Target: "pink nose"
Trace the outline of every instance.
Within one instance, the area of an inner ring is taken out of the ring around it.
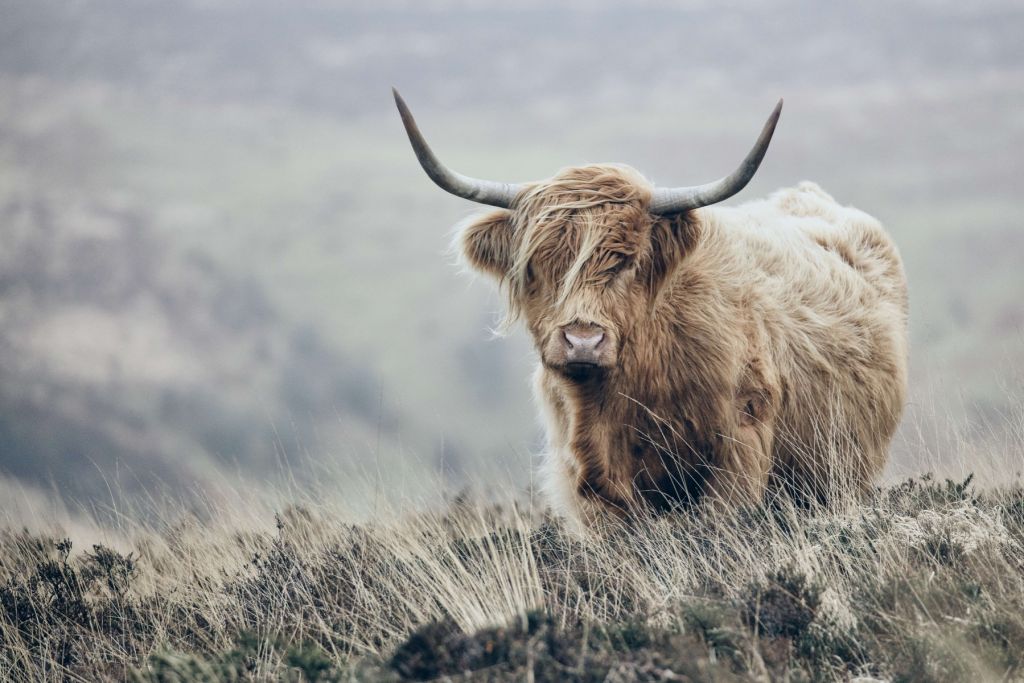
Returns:
[[[571,353],[586,356],[594,353],[605,337],[604,332],[599,328],[584,329],[578,328],[563,331],[564,337],[568,345],[568,349]]]

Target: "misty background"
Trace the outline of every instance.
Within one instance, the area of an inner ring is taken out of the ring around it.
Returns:
[[[439,479],[456,488],[468,481],[526,486],[540,439],[528,390],[533,353],[523,332],[498,340],[491,333],[503,305],[492,284],[460,273],[448,248],[452,226],[477,208],[434,187],[417,165],[391,100],[390,86],[399,87],[435,150],[447,164],[470,175],[508,181],[541,179],[568,165],[606,161],[629,163],[660,185],[696,184],[720,177],[742,159],[778,97],[787,103],[761,172],[733,204],[812,178],[838,199],[880,217],[901,248],[911,284],[912,398],[891,469],[919,467],[923,449],[936,461],[967,443],[979,452],[1002,448],[1019,429],[1024,353],[1024,194],[1024,6],[1017,2],[645,2],[626,8],[615,2],[409,2],[339,3],[311,0],[0,0],[0,483],[0,495],[62,496],[84,501],[109,499],[111,490],[190,492],[201,488],[315,481],[343,492],[370,483],[401,492]]]

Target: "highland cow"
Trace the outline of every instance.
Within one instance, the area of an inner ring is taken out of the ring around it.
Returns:
[[[430,178],[449,193],[497,208],[473,217],[459,230],[459,248],[470,266],[497,279],[508,296],[508,323],[523,319],[539,355],[534,384],[548,434],[540,478],[554,510],[586,525],[606,510],[622,515],[671,510],[703,499],[731,505],[761,502],[768,493],[787,492],[801,501],[830,501],[837,492],[863,490],[881,470],[901,414],[907,383],[907,288],[901,260],[893,241],[874,218],[840,204],[810,181],[737,207],[710,207],[738,193],[754,175],[766,151],[782,109],[780,100],[747,158],[732,175],[697,187],[657,188],[628,166],[605,164],[566,168],[549,180],[519,185],[472,179],[445,168],[431,152],[397,91],[394,96],[415,153]]]

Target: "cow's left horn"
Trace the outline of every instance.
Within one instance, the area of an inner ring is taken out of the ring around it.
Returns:
[[[764,126],[757,141],[742,163],[732,174],[713,182],[697,186],[673,188],[656,188],[653,194],[649,210],[653,214],[662,215],[675,214],[724,201],[742,190],[754,176],[766,152],[781,113],[783,102],[781,98]]]
[[[413,149],[422,167],[429,177],[441,188],[457,196],[483,204],[505,208],[510,208],[512,201],[524,186],[517,184],[511,184],[471,178],[452,171],[443,165],[434,154],[423,137],[410,111],[397,90],[393,88],[394,98]]]

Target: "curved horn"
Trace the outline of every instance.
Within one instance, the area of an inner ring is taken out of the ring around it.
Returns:
[[[662,215],[674,214],[724,201],[742,190],[754,176],[766,152],[781,113],[783,101],[781,98],[764,126],[755,144],[742,163],[732,174],[713,182],[697,186],[673,188],[655,188],[649,209],[652,214]]]
[[[410,111],[397,90],[393,88],[394,98],[413,149],[422,167],[427,174],[439,187],[457,196],[476,202],[502,208],[509,208],[512,202],[523,186],[518,184],[511,184],[471,178],[452,171],[443,165],[434,154],[423,137]]]

